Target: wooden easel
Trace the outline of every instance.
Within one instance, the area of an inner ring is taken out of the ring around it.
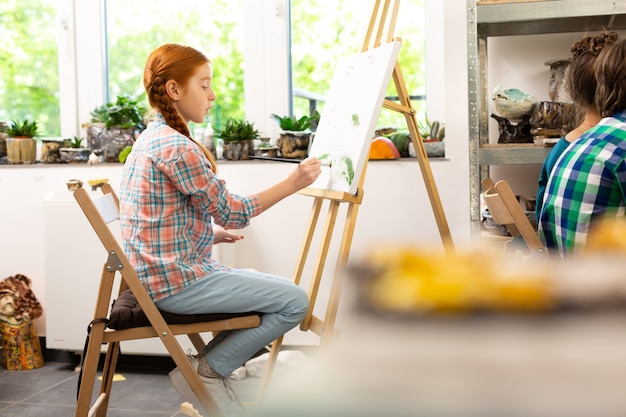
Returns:
[[[320,239],[321,243],[309,287],[310,308],[299,328],[303,331],[311,331],[320,337],[320,347],[325,347],[331,344],[338,335],[335,325],[342,285],[342,278],[347,263],[358,212],[363,196],[363,188],[367,166],[367,162],[363,168],[355,196],[344,192],[307,188],[298,193],[314,197],[313,207],[303,244],[300,251],[293,279],[296,284],[300,283],[324,202],[328,200],[328,211]],[[415,116],[416,112],[411,105],[410,98],[399,66],[396,61],[392,76],[399,98],[399,104],[388,100],[384,101],[383,106],[394,111],[404,113],[433,211],[445,249],[449,253],[454,251],[450,233],[438,194]],[[394,40],[393,34],[398,13],[400,0],[375,0],[371,17],[362,47],[361,52],[380,46],[384,42],[390,42]],[[324,319],[314,316],[313,313],[333,231],[341,203],[347,203],[347,211],[333,280]],[[273,342],[261,387],[262,395],[269,381],[281,347],[282,337]]]

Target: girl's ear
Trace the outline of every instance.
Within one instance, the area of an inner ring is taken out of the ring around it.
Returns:
[[[177,101],[180,99],[179,88],[177,82],[173,80],[168,80],[165,85],[165,89],[167,93],[173,101]]]

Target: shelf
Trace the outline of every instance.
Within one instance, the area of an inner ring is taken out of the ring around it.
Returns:
[[[480,36],[504,36],[538,34],[573,32],[598,31],[607,29],[614,30],[626,29],[626,0],[604,1],[576,0],[545,0],[547,1],[515,2],[479,2],[477,9],[477,29]]]
[[[481,145],[479,148],[479,163],[482,165],[498,165],[521,164],[542,164],[550,151],[551,147],[541,145],[527,144],[495,144],[491,145]]]

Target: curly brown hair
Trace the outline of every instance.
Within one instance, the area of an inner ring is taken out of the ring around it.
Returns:
[[[596,65],[596,75],[598,86],[596,93],[595,102],[599,112],[602,117],[610,116],[616,112],[626,109],[626,40],[622,39],[605,49],[603,53],[599,55],[598,61]]]
[[[192,138],[188,127],[179,114],[166,90],[166,81],[173,80],[183,85],[192,77],[197,68],[209,62],[208,58],[198,50],[188,46],[170,43],[162,45],[149,54],[144,70],[143,82],[149,103],[153,109],[161,113],[168,125],[193,141],[200,147],[210,162],[215,171],[217,167],[215,158],[207,148]]]
[[[576,104],[587,107],[592,107],[595,103],[595,98],[597,83],[595,73],[596,62],[600,52],[617,41],[618,37],[617,32],[612,31],[610,32],[604,32],[599,35],[593,36],[587,36],[577,42],[571,47],[572,59],[568,71],[567,84],[567,88],[571,98]]]

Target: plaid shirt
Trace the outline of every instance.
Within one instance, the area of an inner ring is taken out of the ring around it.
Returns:
[[[584,247],[590,227],[595,221],[605,215],[624,215],[626,192],[626,111],[601,120],[599,124],[585,133],[564,152],[558,160],[548,182],[544,199],[543,209],[540,215],[539,235],[549,249],[555,249],[562,255],[580,250]]]
[[[261,205],[257,196],[244,197],[229,193],[224,182],[215,175],[201,149],[192,141],[167,125],[161,115],[157,114],[155,119],[139,137],[125,163],[122,178],[120,197],[120,219],[124,250],[151,296],[155,301],[181,291],[185,287],[217,270],[229,270],[211,258],[213,241],[212,221],[226,228],[243,228],[249,224],[250,219],[261,213]]]

